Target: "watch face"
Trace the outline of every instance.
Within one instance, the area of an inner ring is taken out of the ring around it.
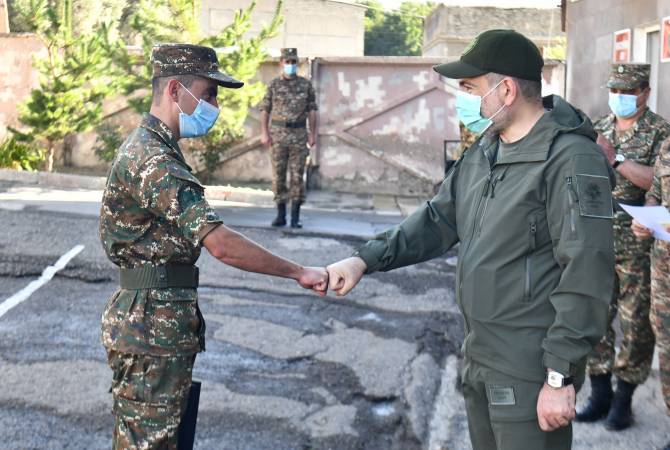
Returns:
[[[615,158],[616,161],[621,162],[625,161],[625,156],[621,154],[617,154]]]
[[[547,378],[547,384],[551,387],[555,388],[559,388],[563,386],[563,378],[564,378],[561,374],[552,371],[548,373]]]

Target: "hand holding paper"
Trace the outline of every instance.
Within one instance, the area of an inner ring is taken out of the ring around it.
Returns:
[[[634,218],[638,225],[641,225],[651,230],[655,239],[670,241],[670,211],[663,206],[634,206],[619,204],[625,211]],[[643,229],[638,226],[636,235],[640,234],[643,239],[645,234]],[[636,225],[632,229],[636,232]]]

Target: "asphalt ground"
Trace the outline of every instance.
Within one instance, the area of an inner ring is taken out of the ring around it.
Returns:
[[[402,449],[469,450],[462,396],[458,389],[459,349],[463,327],[453,299],[453,253],[413,267],[366,277],[347,299],[316,297],[286,280],[245,273],[218,263],[203,251],[200,301],[208,326],[206,351],[198,356],[193,378],[203,381],[196,445],[196,449]],[[38,191],[17,195],[16,185],[0,184],[0,304],[39,277],[43,271],[76,245],[84,245],[84,250],[50,281],[0,319],[0,449],[93,449],[110,447],[112,422],[109,386],[111,375],[99,337],[99,319],[107,299],[116,288],[115,268],[106,260],[98,242],[95,195],[75,190],[55,199]],[[306,230],[299,232],[266,228],[269,209],[223,204],[220,211],[227,223],[274,251],[304,264],[323,265],[349,255],[366,234],[398,221],[400,217],[306,210]],[[634,401],[635,427],[615,434],[604,429],[603,424],[575,424],[573,449],[657,449],[670,440],[670,423],[661,400],[657,363],[649,380],[636,393]],[[588,383],[578,395],[579,404],[588,397]],[[333,227],[334,218],[342,221]]]

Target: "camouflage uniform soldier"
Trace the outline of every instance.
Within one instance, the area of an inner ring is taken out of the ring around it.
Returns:
[[[296,74],[298,57],[296,48],[283,48],[281,52],[282,75],[272,80],[269,85],[265,96],[260,105],[261,115],[261,140],[263,145],[271,146],[271,155],[273,170],[273,190],[278,212],[272,226],[286,226],[286,204],[290,198],[292,204],[291,215],[291,228],[302,228],[299,218],[300,214],[300,205],[305,201],[305,187],[303,182],[306,160],[310,150],[305,145],[314,146],[316,133],[316,114],[317,108],[313,86],[309,80]],[[289,174],[290,186],[287,190],[286,181],[287,167]],[[272,114],[271,126],[268,131],[269,114]],[[309,118],[309,134],[305,127]]]
[[[226,227],[205,200],[204,189],[187,164],[178,144],[179,138],[203,136],[213,126],[218,116],[217,87],[238,88],[244,84],[219,71],[216,53],[211,48],[177,44],[155,46],[152,56],[154,72],[152,109],[119,149],[109,175],[102,203],[99,232],[101,241],[108,258],[120,268],[120,287],[108,301],[102,317],[102,338],[113,374],[112,389],[115,420],[113,449],[177,449],[178,428],[186,403],[196,354],[204,349],[204,321],[197,302],[198,270],[195,264],[203,246],[220,261],[245,270],[292,278],[322,294],[328,277],[323,269],[304,268],[272,254]]]
[[[478,134],[471,131],[461,122],[459,122],[460,140],[460,146],[457,155],[454,155],[458,158],[471,146],[473,145],[476,140],[479,136]]]
[[[670,416],[670,276],[670,242],[660,240],[656,240],[653,247],[651,261],[651,321],[655,334],[658,351],[662,391],[666,406],[666,412]],[[664,142],[658,158],[654,168],[654,177],[652,187],[646,196],[646,205],[662,205],[670,210],[670,138]],[[633,220],[633,230],[638,239],[649,239],[652,232]],[[670,450],[670,443],[668,443],[663,450]],[[666,228],[670,233],[670,224],[666,224]]]
[[[611,430],[619,430],[629,427],[632,419],[631,402],[635,387],[645,381],[650,371],[654,348],[654,336],[649,319],[650,297],[650,242],[636,240],[630,228],[632,219],[620,209],[615,213],[614,228],[617,279],[610,306],[608,331],[589,358],[587,369],[591,379],[593,392],[586,407],[577,413],[577,420],[589,422],[601,419],[607,415],[606,427]],[[594,127],[602,136],[599,140],[617,173],[617,185],[613,193],[615,200],[623,204],[643,205],[646,190],[651,186],[653,165],[663,140],[670,135],[670,125],[666,120],[650,111],[646,104],[649,94],[649,82],[650,64],[614,64],[607,83],[610,93],[609,103],[613,113],[598,120]],[[615,333],[612,327],[612,321],[618,312],[623,338],[619,354],[615,357]],[[613,394],[611,386],[611,375],[613,371],[617,378],[617,393]]]

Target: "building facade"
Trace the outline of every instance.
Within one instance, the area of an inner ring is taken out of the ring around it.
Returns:
[[[314,57],[351,56],[363,56],[364,48],[364,20],[365,8],[352,2],[341,0],[284,0],[284,20],[278,36],[268,41],[267,47],[271,56],[279,56],[279,49],[285,47],[298,47],[300,56]],[[232,21],[237,9],[249,7],[249,0],[202,0],[202,29],[209,34],[218,32]],[[258,0],[254,16],[254,23],[250,33],[257,33],[263,26],[271,21],[278,0]]]
[[[566,6],[566,28],[568,41],[567,62],[567,99],[593,117],[597,117],[608,112],[607,99],[607,90],[604,86],[611,65],[615,60],[647,63],[651,63],[651,94],[649,102],[650,109],[670,119],[670,54],[670,0],[570,0]],[[664,48],[666,58],[662,57]]]
[[[440,5],[432,11],[426,19],[424,33],[423,55],[448,59],[457,59],[471,40],[481,32],[491,29],[501,28],[514,29],[528,37],[542,50],[552,47],[558,47],[564,44],[565,35],[561,30],[561,11],[558,7],[549,9],[531,8],[466,7]]]

